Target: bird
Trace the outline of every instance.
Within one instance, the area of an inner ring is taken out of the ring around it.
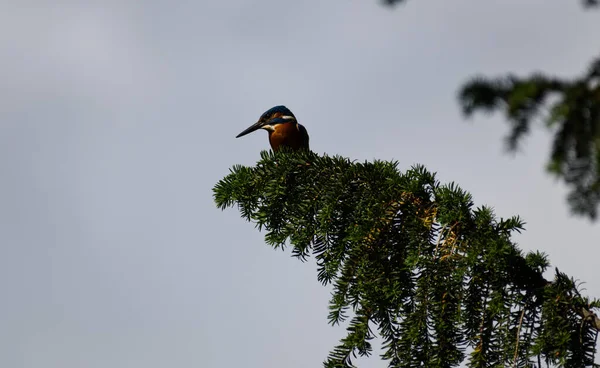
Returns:
[[[278,151],[283,147],[290,148],[295,151],[302,150],[309,150],[309,137],[306,129],[303,125],[299,124],[293,113],[286,106],[280,105],[271,108],[262,114],[257,122],[238,134],[236,138],[246,135],[259,129],[263,129],[267,131],[270,145],[273,151]]]

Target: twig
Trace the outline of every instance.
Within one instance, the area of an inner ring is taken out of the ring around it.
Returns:
[[[526,306],[524,306],[520,317],[516,335],[516,343],[514,357],[514,362],[513,367],[517,367],[518,350],[519,346],[520,338],[520,332],[526,308]]]

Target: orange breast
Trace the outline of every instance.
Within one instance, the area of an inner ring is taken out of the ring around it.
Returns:
[[[273,151],[277,151],[282,146],[286,146],[296,150],[304,148],[308,149],[308,137],[304,130],[301,131],[295,122],[280,124],[274,126],[275,130],[269,134],[269,141]]]

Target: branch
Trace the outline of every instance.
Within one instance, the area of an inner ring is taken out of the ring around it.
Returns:
[[[584,321],[587,320],[590,324],[596,331],[600,331],[600,318],[593,312],[589,310],[584,307],[580,307],[579,309],[575,309],[575,312],[582,317]]]
[[[318,271],[318,280],[333,287],[330,309],[333,314],[351,309],[366,318],[366,322],[353,319],[347,335],[330,355],[332,365],[343,362],[351,351],[367,355],[370,351],[369,319],[386,343],[387,356],[397,367],[409,361],[415,365],[436,366],[442,358],[448,366],[457,366],[464,358],[464,349],[470,348],[479,353],[471,355],[471,363],[506,366],[514,363],[512,352],[531,354],[533,348],[552,363],[568,355],[571,362],[586,364],[595,350],[587,335],[593,330],[600,331],[600,320],[594,312],[600,302],[589,302],[579,294],[574,282],[560,272],[552,282],[542,277],[549,264],[544,253],[534,252],[524,255],[511,240],[511,232],[523,230],[524,222],[517,217],[498,220],[488,206],[474,209],[471,195],[453,183],[443,185],[421,165],[402,172],[398,170],[397,163],[380,161],[359,163],[340,157],[320,156],[314,153],[263,152],[261,161],[254,167],[237,166],[214,187],[214,198],[219,208],[237,206],[244,218],[266,231],[265,240],[275,248],[292,246],[292,255],[316,256]],[[521,325],[532,326],[532,345],[514,338],[514,332],[522,333]],[[512,308],[520,304],[524,295],[532,308],[514,318],[510,317]],[[486,341],[477,351],[478,337]],[[501,319],[507,328],[495,328]],[[440,256],[441,249],[453,257]],[[461,249],[455,253],[454,247],[458,241]],[[580,338],[582,332],[586,334],[581,345]]]

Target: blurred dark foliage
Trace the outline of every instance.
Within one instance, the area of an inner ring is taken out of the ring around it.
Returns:
[[[479,110],[491,112],[504,111],[512,129],[507,138],[507,146],[510,151],[515,151],[521,139],[530,132],[532,123],[537,118],[545,121],[547,127],[555,133],[552,149],[547,167],[548,171],[565,182],[569,189],[567,199],[572,213],[595,220],[600,206],[600,57],[593,60],[588,72],[579,78],[569,79],[553,78],[541,73],[525,78],[509,75],[497,78],[476,77],[462,87],[460,93],[460,100],[464,113],[468,116]],[[600,0],[582,0],[584,7],[594,7],[600,5]],[[402,4],[405,0],[383,0],[386,5]]]
[[[515,151],[523,137],[530,132],[533,123],[538,119],[554,132],[553,144],[547,168],[549,172],[564,180],[570,189],[568,200],[573,213],[587,216],[593,219],[597,217],[600,200],[600,58],[596,58],[585,75],[572,79],[551,78],[541,74],[537,74],[523,78],[512,75],[496,78],[476,77],[464,85],[460,93],[460,101],[464,112],[468,117],[476,111],[504,111],[506,118],[511,124],[511,131],[507,138],[507,145],[510,151]]]

